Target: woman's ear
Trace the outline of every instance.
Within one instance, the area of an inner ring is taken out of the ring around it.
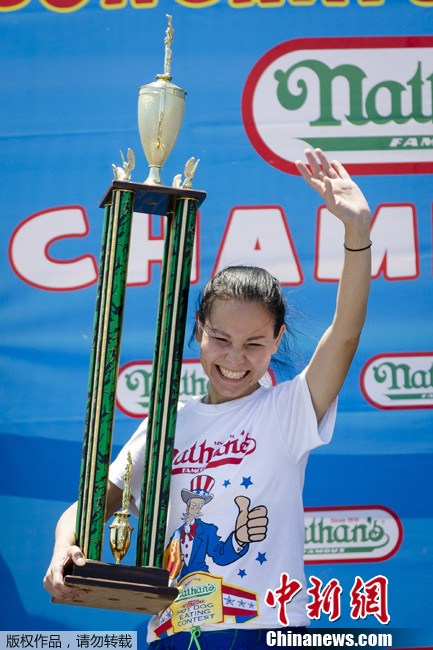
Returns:
[[[281,327],[279,332],[275,340],[275,347],[274,354],[275,354],[278,348],[282,338],[286,330],[286,326],[283,324]]]
[[[195,337],[196,341],[200,344],[202,341],[202,334],[203,332],[202,327],[200,323],[199,317],[199,313],[197,312],[196,311],[195,318]]]

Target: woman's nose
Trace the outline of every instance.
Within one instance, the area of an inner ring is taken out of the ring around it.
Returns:
[[[239,361],[243,360],[244,356],[244,352],[242,347],[238,347],[231,345],[230,346],[226,354],[226,359],[232,363],[239,363]]]

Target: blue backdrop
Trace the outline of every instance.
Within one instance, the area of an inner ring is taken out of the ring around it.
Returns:
[[[262,264],[281,277],[289,301],[298,307],[296,365],[302,367],[333,314],[341,256],[341,234],[314,193],[294,171],[293,160],[300,157],[305,146],[319,144],[347,165],[363,188],[374,213],[373,282],[368,318],[358,352],[341,396],[333,445],[311,455],[304,501],[315,522],[324,514],[333,525],[376,519],[388,542],[381,551],[372,543],[355,552],[349,538],[334,540],[334,549],[309,548],[307,571],[325,583],[335,577],[344,589],[338,626],[381,626],[376,615],[353,619],[347,597],[357,574],[366,581],[381,574],[387,577],[391,628],[421,628],[418,645],[433,645],[430,622],[433,550],[432,463],[433,352],[432,339],[432,200],[431,183],[433,136],[433,2],[429,0],[287,0],[175,0],[157,1],[0,0],[1,101],[0,122],[2,152],[0,328],[2,473],[1,630],[137,630],[144,644],[145,616],[53,605],[41,582],[50,559],[56,519],[77,493],[102,220],[98,203],[112,180],[111,163],[120,164],[119,149],[133,148],[138,161],[132,180],[143,181],[148,170],[139,139],[136,114],[138,88],[162,72],[167,12],[174,16],[173,81],[188,91],[184,123],[176,145],[162,173],[168,185],[192,155],[201,159],[193,185],[209,194],[201,207],[191,293],[190,326],[198,289],[215,269],[233,260]],[[152,353],[163,229],[159,218],[135,217],[122,347],[114,451],[129,437],[143,415],[139,402],[145,390],[128,388],[124,370],[139,361],[142,381]],[[197,359],[197,349],[185,346],[185,359]],[[333,626],[324,612],[316,625]]]

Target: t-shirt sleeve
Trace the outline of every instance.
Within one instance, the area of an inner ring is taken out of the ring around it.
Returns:
[[[131,454],[132,463],[131,486],[131,498],[130,513],[138,518],[143,476],[146,437],[147,423],[147,419],[144,419],[133,435],[120,451],[115,460],[111,463],[109,471],[109,480],[118,487],[123,490],[124,486],[124,477],[127,464],[127,456],[128,450]]]
[[[334,430],[337,407],[337,397],[329,407],[318,424],[306,378],[306,368],[302,373],[289,382],[284,382],[277,387],[275,406],[281,434],[288,448],[289,454],[295,462],[299,461],[305,454],[317,447],[330,442]]]

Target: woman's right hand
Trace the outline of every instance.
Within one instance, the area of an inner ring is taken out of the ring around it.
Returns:
[[[65,568],[73,564],[82,567],[85,563],[85,558],[83,552],[76,544],[76,535],[75,531],[77,516],[77,501],[67,508],[60,518],[56,527],[55,542],[53,556],[43,581],[45,589],[57,600],[66,601],[82,597],[85,593],[77,587],[66,585],[64,580]],[[122,490],[108,480],[107,491],[106,520],[122,505]]]
[[[73,563],[77,566],[84,566],[85,562],[84,556],[81,550],[78,546],[74,545],[59,548],[55,550],[51,561],[43,581],[44,587],[55,599],[62,601],[67,601],[82,597],[83,593],[79,588],[66,585],[64,580],[65,568],[69,566]]]

